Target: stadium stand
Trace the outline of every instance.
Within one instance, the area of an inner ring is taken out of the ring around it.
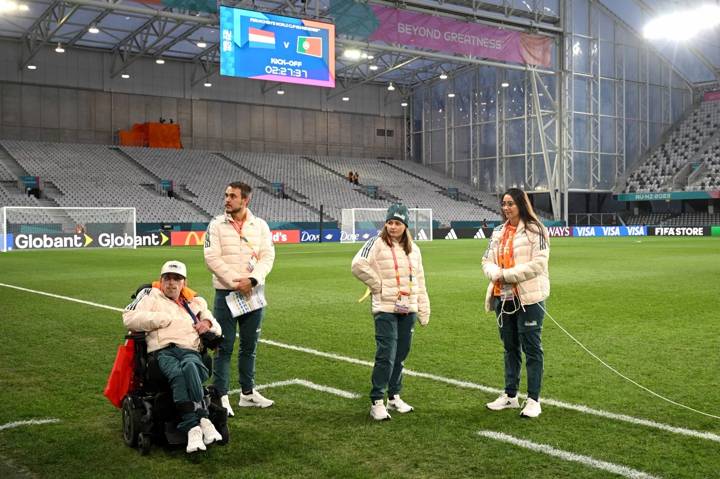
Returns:
[[[715,225],[720,224],[720,214],[718,213],[711,214],[707,213],[691,212],[672,217],[661,223],[662,225],[673,226],[692,226]]]
[[[7,140],[0,142],[8,152],[29,174],[39,176],[45,184],[44,194],[59,207],[104,207],[136,206],[138,222],[207,222],[209,218],[182,201],[164,196],[156,190],[157,185],[154,178],[130,163],[107,146],[17,141]]]
[[[691,164],[697,162],[702,156],[701,150],[709,143],[714,141],[720,127],[720,102],[716,101],[703,102],[683,121],[678,125],[666,141],[659,146],[628,178],[626,184],[626,191],[631,193],[636,192],[650,192],[680,190],[686,186],[673,181],[674,177],[685,167],[689,170]],[[709,189],[710,185],[698,188],[693,185],[693,189]],[[698,185],[703,184],[701,179]]]
[[[696,166],[695,171],[688,176],[688,185],[685,189],[689,191],[715,190],[720,188],[720,129],[713,137],[711,141],[706,144],[699,159],[695,164]]]
[[[261,218],[293,222],[317,221],[317,214],[289,198],[281,198],[271,195],[267,190],[267,183],[257,178],[248,178],[245,172],[222,156],[208,151],[125,147],[121,149],[129,157],[156,177],[156,181],[163,179],[172,179],[183,197],[194,204],[209,216],[215,216],[223,211],[223,189],[226,184],[232,181],[244,180],[253,187],[253,198],[250,209]]]
[[[336,172],[340,176],[350,170],[359,171],[361,184],[378,186],[380,190],[396,197],[405,204],[415,207],[433,209],[433,218],[444,224],[448,224],[452,221],[470,221],[495,220],[499,219],[498,213],[476,203],[455,200],[443,194],[442,188],[426,178],[429,169],[415,164],[408,164],[406,168],[412,168],[413,174],[376,159],[331,157],[317,156],[315,160]],[[448,185],[450,180],[443,177],[442,181]],[[394,164],[403,164],[403,162],[391,162]],[[436,172],[432,174],[437,180]],[[470,188],[466,186],[464,191]],[[473,198],[479,202],[479,198]]]
[[[661,225],[664,221],[673,216],[671,213],[651,213],[647,214],[625,217],[624,222],[628,225]]]

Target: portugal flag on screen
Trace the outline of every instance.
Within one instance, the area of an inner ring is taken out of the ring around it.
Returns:
[[[322,58],[322,37],[311,37],[299,36],[297,39],[297,53],[317,57]]]

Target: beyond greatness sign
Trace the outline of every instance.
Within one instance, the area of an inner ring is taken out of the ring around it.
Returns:
[[[380,25],[369,36],[369,41],[382,41],[392,44],[399,44],[483,58],[548,67],[551,66],[551,55],[552,39],[548,37],[523,33],[474,23],[463,22],[416,12],[371,4],[371,8]]]

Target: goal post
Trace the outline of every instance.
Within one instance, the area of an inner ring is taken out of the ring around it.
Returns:
[[[0,251],[5,252],[13,250],[94,248],[136,248],[136,209],[131,207],[26,207],[6,206],[2,208],[0,215],[2,222],[0,233]]]
[[[352,243],[366,240],[379,232],[384,225],[387,209],[381,208],[352,208],[342,209],[341,228],[341,243]],[[414,241],[433,241],[433,231],[432,208],[409,208],[409,222],[408,229]]]

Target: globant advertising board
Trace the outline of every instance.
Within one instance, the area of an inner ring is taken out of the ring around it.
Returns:
[[[220,6],[220,75],[335,88],[335,28],[333,24],[236,8]]]
[[[133,235],[125,233],[111,233],[106,232],[98,234],[39,233],[23,233],[7,235],[7,250],[56,249],[99,248],[117,248],[150,247],[170,246],[170,238],[162,232],[140,233]]]

